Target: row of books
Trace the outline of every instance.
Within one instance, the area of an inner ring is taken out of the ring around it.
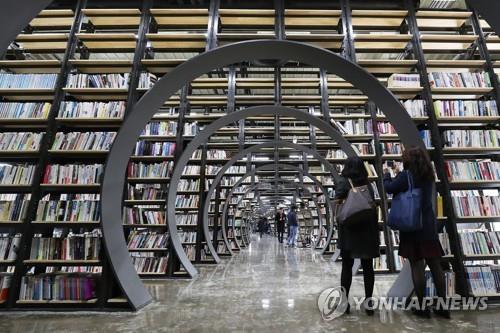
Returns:
[[[177,189],[179,191],[199,191],[200,187],[200,179],[193,180],[189,179],[190,180],[182,179],[181,179],[178,184]]]
[[[455,288],[456,284],[455,273],[452,271],[444,271],[445,281],[445,294],[448,299],[456,295],[456,290]],[[434,283],[431,272],[429,271],[425,271],[425,281],[426,279],[425,288],[425,297],[437,297],[437,290]]]
[[[370,143],[352,143],[351,145],[354,150],[360,155],[366,155],[373,154],[374,152],[373,145]],[[330,149],[332,150],[328,150],[326,157],[328,159],[333,159],[346,158],[347,156],[344,151],[343,151],[339,149]]]
[[[128,237],[127,242],[129,249],[162,249],[167,248],[168,243],[169,235],[168,233],[159,233],[146,231],[132,230]]]
[[[500,265],[475,265],[473,266],[465,266],[465,269],[468,283],[472,294],[476,296],[485,296],[489,295],[492,296],[500,294]]]
[[[491,87],[490,79],[488,73],[484,72],[430,72],[429,75],[429,79],[431,86],[436,87],[465,87],[469,88],[478,87]]]
[[[176,144],[172,142],[153,142],[141,140],[136,143],[134,151],[134,155],[139,156],[173,156],[174,152],[175,152]]]
[[[153,122],[149,122],[143,130],[141,134],[141,135],[154,136],[152,135],[165,136],[175,136],[177,133],[177,128],[178,124],[179,123],[170,121],[171,122],[159,121],[151,121]]]
[[[399,244],[399,232],[397,231],[392,230],[388,230],[390,241],[393,246],[398,246]],[[383,231],[379,231],[379,235],[380,243],[381,246],[386,246],[387,244],[385,237],[385,232]]]
[[[150,254],[149,256],[147,252],[145,253],[131,253],[131,258],[134,266],[136,270],[139,274],[144,273],[166,273],[167,266],[168,262],[168,255],[159,257],[154,254]]]
[[[417,99],[413,100],[406,100],[402,102],[403,105],[408,113],[411,117],[426,117],[427,115],[426,109],[426,105],[424,100],[420,100]]]
[[[8,193],[4,194],[0,194],[0,221],[21,221],[25,218],[31,196],[31,194],[13,194]]]
[[[0,102],[0,119],[47,119],[52,105],[51,103],[33,102],[19,103],[21,102]]]
[[[36,219],[38,221],[47,221],[54,222],[58,221],[71,222],[79,222],[100,221],[100,194],[68,194],[54,195],[50,194],[43,197],[40,201],[37,208]]]
[[[175,203],[175,207],[178,208],[197,208],[199,205],[199,196],[197,195],[177,195]]]
[[[376,122],[376,126],[377,130],[380,134],[397,134],[395,129],[393,125],[389,122]]]
[[[165,187],[159,184],[138,184],[134,186],[129,185],[127,191],[129,200],[161,200],[166,199],[167,191]]]
[[[197,215],[195,214],[178,214],[180,215],[176,215],[176,224],[179,225],[196,225],[197,223]]]
[[[35,169],[36,165],[24,164],[0,164],[0,184],[5,185],[27,185],[31,184]]]
[[[23,276],[21,280],[19,299],[22,300],[60,300],[87,301],[97,297],[97,282],[94,276],[88,275],[62,275],[41,274],[37,275]]]
[[[467,255],[483,255],[496,254],[500,255],[500,231],[471,230],[460,230],[459,233],[460,238],[464,254]]]
[[[433,102],[435,112],[437,117],[470,117],[493,116],[499,116],[497,105],[495,100],[478,101],[474,100],[437,100]]]
[[[11,235],[7,233],[2,233],[4,234],[0,234],[0,260],[12,260],[16,259],[20,244],[21,236],[20,234]]]
[[[235,166],[233,165],[227,169],[225,173],[228,174],[245,174],[246,172],[246,166]],[[213,167],[215,168],[210,168],[213,170],[221,169],[218,167]],[[214,173],[215,174],[219,173],[218,172],[218,171]],[[208,170],[209,169],[207,165],[207,172]]]
[[[40,144],[42,138],[44,133],[22,132],[4,132],[0,134],[0,151],[38,151]]]
[[[486,190],[482,191],[474,190],[465,190],[463,191],[452,191],[451,196],[454,208],[457,215],[463,217],[496,216],[500,216],[500,198],[498,190]],[[487,192],[493,192],[490,194]]]
[[[0,88],[34,88],[53,89],[57,78],[57,74],[17,74],[1,72],[0,75]]]
[[[179,232],[179,237],[181,242],[184,243],[192,243],[196,242],[197,233],[195,232]]]
[[[145,163],[141,162],[137,163],[129,163],[127,170],[127,177],[148,178],[165,178],[170,177],[173,169],[173,161],[166,161],[159,163]]]
[[[65,165],[54,164],[46,166],[43,178],[43,183],[48,184],[95,184],[100,182],[100,177],[103,171],[103,165],[99,164],[86,165],[82,164],[69,164]]]
[[[398,142],[381,142],[380,144],[382,148],[383,153],[386,154],[393,154],[397,155],[398,154],[402,154],[403,148],[403,144]]]
[[[389,88],[404,87],[409,88],[414,87],[412,88],[416,88],[420,87],[420,75],[418,74],[400,74],[396,73],[391,75],[388,79],[387,84]]]
[[[371,120],[366,121],[363,119],[353,119],[349,120],[342,121],[332,120],[334,124],[341,133],[345,135],[354,135],[373,134],[373,132],[371,124]]]
[[[448,256],[453,254],[451,248],[449,237],[448,233],[444,232],[438,234],[439,240],[444,253],[444,255],[446,255]]]
[[[132,224],[149,225],[165,225],[166,223],[165,215],[163,211],[156,210],[149,207],[124,207],[123,218],[123,223],[128,225]]]
[[[472,161],[468,160],[463,161],[455,160],[445,161],[445,168],[448,178],[452,181],[488,180],[500,180],[500,162],[487,160],[476,160]]]
[[[100,232],[93,231],[80,234],[74,234],[70,231],[66,237],[55,237],[61,235],[54,232],[55,236],[53,237],[43,237],[39,234],[36,234],[32,239],[30,255],[30,259],[35,260],[98,260],[101,247],[101,237]]]
[[[151,73],[147,72],[141,72],[140,75],[138,84],[138,88],[143,89],[148,89],[152,87],[155,83],[157,80],[157,76]]]
[[[196,250],[196,245],[188,245],[184,244],[183,246],[184,252],[185,250],[186,255],[190,261],[194,261],[195,260]]]
[[[66,101],[62,101],[58,114],[58,118],[67,118],[71,119],[76,118],[122,118],[124,115],[126,105],[124,101],[95,102],[86,102]]]
[[[448,130],[443,132],[443,138],[446,146],[451,147],[470,147],[475,148],[482,147],[496,148],[500,147],[500,130]]]
[[[68,88],[128,88],[130,74],[126,73],[122,74],[112,73],[114,74],[87,74],[82,73],[78,74],[69,74],[66,86]]]
[[[199,165],[188,165],[184,168],[183,173],[183,175],[198,175],[200,174],[201,168]],[[207,174],[211,174],[213,173],[209,173],[208,170],[211,170],[209,166],[207,166]],[[217,167],[218,170],[220,170],[220,167]]]
[[[200,131],[200,128],[197,122],[194,122],[190,123],[185,123],[184,126],[183,132],[184,136],[193,136],[197,135]]]
[[[110,148],[116,136],[117,132],[71,132],[65,133],[61,132],[57,132],[52,147],[53,150],[80,151],[108,151]]]

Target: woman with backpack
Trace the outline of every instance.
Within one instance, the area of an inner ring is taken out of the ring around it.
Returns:
[[[439,239],[436,215],[432,205],[434,178],[434,171],[427,151],[417,147],[412,147],[403,151],[403,169],[393,180],[388,170],[384,170],[384,187],[386,192],[395,196],[409,190],[410,185],[417,189],[421,188],[421,229],[414,231],[399,231],[400,236],[399,255],[409,260],[411,268],[414,290],[420,306],[413,312],[418,316],[430,318],[430,309],[422,308],[425,291],[425,267],[429,265],[436,289],[439,297],[445,298],[445,279],[441,264],[441,259],[443,252]],[[446,318],[450,318],[449,310],[439,309],[434,313]]]
[[[373,207],[363,219],[355,224],[352,224],[339,222],[338,231],[338,247],[341,252],[342,261],[341,284],[344,289],[348,298],[350,288],[352,281],[352,269],[355,258],[360,258],[363,272],[365,294],[368,304],[365,303],[365,312],[369,315],[373,315],[374,311],[371,308],[371,298],[373,294],[375,276],[373,266],[373,258],[379,257],[379,238],[378,219],[375,207]],[[337,205],[337,213],[339,212],[341,203],[348,197],[351,190],[361,187],[368,189],[372,204],[374,198],[373,191],[368,179],[368,174],[363,161],[358,156],[347,158],[341,173],[341,181],[335,187],[335,201]],[[350,308],[348,305],[346,313],[350,313]]]

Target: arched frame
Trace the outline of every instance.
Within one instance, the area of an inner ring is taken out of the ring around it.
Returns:
[[[230,249],[228,240],[226,227],[228,203],[235,190],[245,179],[259,171],[270,169],[276,167],[283,169],[294,170],[302,173],[310,178],[322,189],[323,195],[325,195],[325,199],[330,211],[330,216],[332,216],[333,206],[331,201],[328,196],[328,193],[319,181],[308,172],[298,167],[289,164],[281,163],[276,164],[267,164],[254,169],[248,172],[239,180],[235,183],[228,194],[222,210],[222,215],[221,224],[223,237],[227,248]],[[208,201],[206,201],[203,210],[203,216],[207,217],[204,221],[204,227],[205,237],[209,236],[208,224],[205,222],[208,220]],[[282,144],[289,144],[289,147],[298,146],[297,149],[308,153],[312,153],[308,148],[284,141],[277,141],[275,145]],[[327,163],[327,167],[332,168],[334,167],[322,157],[315,151],[314,154],[319,156],[320,160]],[[261,145],[256,145],[249,148],[249,149],[253,148],[252,152],[262,149]],[[332,222],[328,220],[330,227],[333,227]],[[209,190],[208,194],[213,193]],[[229,252],[232,253],[231,249]]]
[[[211,198],[221,180],[225,176],[225,172],[240,159],[248,154],[267,148],[282,147],[286,147],[305,152],[313,156],[326,166],[334,178],[337,183],[340,177],[336,172],[335,167],[316,151],[309,148],[282,140],[276,140],[252,146],[239,152],[235,155],[220,169],[212,183],[207,193],[207,198]],[[251,111],[253,112],[258,111],[256,115],[263,110],[269,112],[280,109],[284,111],[292,111],[300,120],[300,117],[307,118],[311,117],[318,127],[331,137],[335,138],[342,135],[335,130],[322,120],[302,111],[297,110],[284,107],[268,106],[270,107],[256,107],[232,113],[219,119],[221,121],[230,118],[230,123],[238,120],[245,115],[244,112]],[[207,200],[204,204],[202,212],[202,220],[205,239],[209,239],[208,219],[209,201]],[[356,155],[350,144],[343,138],[344,143],[339,145],[348,149],[347,154],[351,156]],[[212,244],[208,244],[209,249],[213,255],[215,261],[219,262],[220,260]],[[193,152],[198,146],[191,147],[192,142],[188,147],[181,158],[185,155],[189,147]],[[228,245],[226,234],[223,228],[223,235],[226,245]],[[304,174],[306,170],[300,169]],[[187,158],[191,157],[192,151]],[[252,173],[247,172],[246,176]],[[221,224],[225,228],[225,223]],[[286,116],[292,116],[290,113]],[[237,184],[241,183],[241,179],[238,183]],[[224,217],[221,219],[224,221]]]

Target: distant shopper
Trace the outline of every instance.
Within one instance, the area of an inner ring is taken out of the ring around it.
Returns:
[[[263,216],[261,217],[260,218],[258,224],[258,229],[260,236],[260,238],[262,238],[264,233],[267,231],[267,221],[265,217]]]
[[[275,217],[276,229],[278,235],[278,239],[279,243],[283,243],[283,237],[285,229],[286,218],[286,214],[285,213],[284,208],[280,208]]]
[[[428,153],[423,148],[412,147],[403,151],[403,171],[399,172],[393,180],[388,169],[384,172],[384,185],[386,192],[396,196],[400,193],[405,192],[409,189],[409,180],[413,180],[414,188],[422,188],[422,230],[407,232],[400,231],[399,255],[409,260],[412,272],[414,290],[420,305],[422,305],[425,292],[425,266],[429,266],[436,288],[439,297],[446,298],[445,285],[445,279],[441,264],[441,259],[443,252],[439,239],[436,215],[432,205],[434,176],[433,168]],[[430,318],[430,309],[420,307],[413,312],[419,316]],[[450,318],[449,310],[439,309],[434,312],[441,317]]]
[[[365,295],[369,303],[365,305],[365,311],[369,316],[374,314],[370,300],[373,294],[375,276],[373,266],[373,258],[379,257],[379,237],[378,220],[376,210],[373,208],[373,214],[368,214],[366,221],[362,221],[354,225],[344,224],[339,224],[338,243],[338,247],[341,252],[342,261],[341,282],[341,286],[344,287],[348,297],[352,281],[352,269],[355,258],[360,258],[363,272]],[[341,181],[335,187],[335,202],[338,204],[347,198],[349,192],[352,188],[367,185],[373,199],[373,191],[368,180],[368,175],[363,161],[358,157],[349,157],[345,163],[341,175]],[[349,313],[350,307],[348,306],[346,313]]]
[[[298,208],[294,205],[292,205],[290,210],[288,214],[287,213],[287,218],[289,229],[289,233],[287,242],[289,247],[294,247],[295,245],[296,238],[298,226],[298,221],[297,219],[296,208]]]

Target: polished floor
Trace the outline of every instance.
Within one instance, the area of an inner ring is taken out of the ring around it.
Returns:
[[[278,244],[275,238],[265,236],[260,240],[255,238],[250,248],[216,266],[205,266],[200,268],[200,276],[193,280],[158,281],[146,282],[156,301],[137,313],[32,313],[0,314],[0,332],[42,333],[47,332],[222,332],[230,331],[243,332],[321,332],[326,331],[345,332],[476,332],[500,332],[500,307],[478,312],[454,312],[452,320],[433,318],[429,320],[419,318],[402,311],[377,311],[373,317],[366,316],[364,312],[355,311],[327,322],[322,319],[316,304],[318,296],[323,289],[339,285],[340,264],[330,262],[307,249],[290,249]],[[393,276],[381,275],[376,277],[376,295],[384,295],[393,281]],[[352,295],[363,295],[362,278],[357,276],[353,283]]]

